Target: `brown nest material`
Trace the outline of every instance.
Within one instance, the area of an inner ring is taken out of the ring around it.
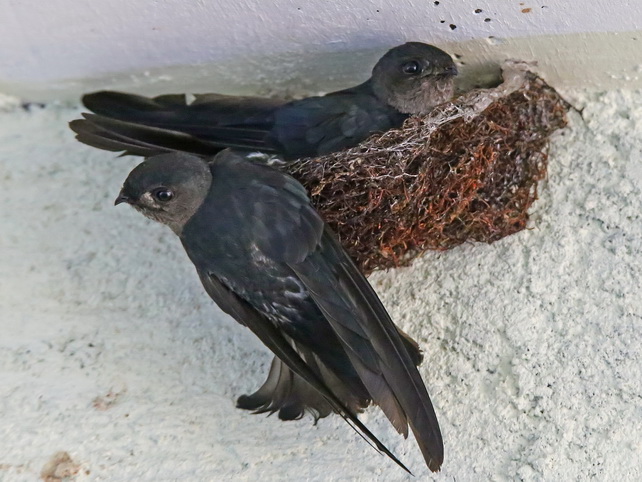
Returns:
[[[308,159],[289,165],[286,169],[306,186],[315,206],[338,235],[347,250],[364,272],[406,265],[416,256],[426,250],[447,250],[466,241],[493,242],[527,227],[529,206],[537,199],[537,183],[546,176],[549,136],[567,124],[566,114],[570,106],[543,80],[528,70],[528,64],[521,62],[508,62],[503,69],[503,83],[496,88],[472,91],[438,108],[426,117],[410,117],[402,127],[370,138],[354,148],[315,159]]]

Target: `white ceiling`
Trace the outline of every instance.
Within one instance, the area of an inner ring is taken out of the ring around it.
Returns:
[[[101,85],[144,89],[152,83],[155,90],[179,89],[248,91],[324,89],[366,78],[373,62],[385,49],[408,40],[426,41],[446,48],[452,53],[460,53],[466,69],[516,55],[538,60],[555,81],[570,85],[639,82],[642,66],[642,1],[564,0],[537,1],[477,0],[378,0],[326,1],[296,0],[155,0],[0,0],[0,91],[34,98],[68,97]]]

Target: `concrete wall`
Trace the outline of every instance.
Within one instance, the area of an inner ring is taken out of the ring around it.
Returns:
[[[0,0],[0,91],[33,100],[74,97],[93,88],[114,87],[162,92],[177,90],[205,91],[210,90],[242,93],[327,90],[364,79],[378,56],[387,48],[411,39],[437,44],[460,56],[463,70],[474,77],[494,71],[488,65],[508,57],[538,60],[547,78],[558,85],[583,86],[642,86],[642,2],[635,0],[608,2],[593,0],[508,1],[504,0],[382,0],[328,1],[282,0],[267,1],[253,0],[166,0],[162,1],[124,0],[95,1],[85,0]]]

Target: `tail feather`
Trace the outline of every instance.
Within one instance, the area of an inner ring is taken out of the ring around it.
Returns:
[[[259,151],[270,154],[278,153],[281,149],[271,135],[274,122],[274,110],[284,104],[281,100],[211,94],[197,95],[191,103],[185,94],[169,94],[153,98],[118,92],[102,91],[85,95],[81,101],[94,114],[82,114],[86,119],[72,122],[70,126],[78,135],[76,139],[91,146],[112,151],[122,151],[126,154],[147,156],[174,151],[211,156],[226,148],[250,151]]]
[[[121,121],[92,114],[84,114],[85,119],[79,119],[70,122],[70,128],[77,134],[76,139],[90,146],[115,152],[124,151],[124,155],[132,155],[149,156],[169,152],[186,152],[198,155],[214,155],[225,147],[217,144],[201,140],[184,133]]]
[[[159,146],[147,144],[137,139],[133,139],[117,133],[108,131],[84,119],[70,122],[70,127],[76,134],[76,139],[81,142],[89,146],[113,152],[123,152],[123,155],[150,156],[173,151],[170,149],[165,149]]]
[[[237,402],[237,408],[252,410],[256,413],[273,413],[278,411],[280,420],[291,420],[301,418],[306,411],[312,413],[316,420],[327,416],[334,411],[325,397],[321,394],[306,381],[291,371],[279,358],[275,357],[272,362],[267,379],[257,391],[252,394],[240,396]],[[317,356],[308,349],[290,339],[290,342],[307,364],[324,382],[333,393],[354,413],[360,413],[371,402],[370,398],[357,396],[358,393],[364,393],[361,387],[352,387],[350,379],[341,379],[324,365]]]
[[[96,114],[117,119],[124,119],[139,116],[141,113],[163,111],[170,107],[185,106],[185,95],[170,95],[151,98],[137,95],[118,92],[106,91],[102,91],[84,95],[81,102],[89,109]]]
[[[151,98],[118,92],[104,91],[85,95],[82,100],[84,105],[95,114],[113,119],[183,132],[194,135],[208,136],[208,129],[218,127],[259,130],[265,133],[272,128],[274,121],[274,111],[285,103],[281,100],[252,97],[243,97],[218,94],[200,94],[194,96],[194,100],[190,102],[185,94],[170,94]],[[216,136],[213,132],[209,137]]]
[[[279,411],[279,419],[284,420],[293,420],[301,418],[306,410],[313,413],[316,419],[324,417],[331,413],[332,409],[326,400],[313,388],[294,373],[275,356],[272,362],[268,377],[264,383],[254,394],[240,396],[237,401],[237,407],[248,410],[252,410],[256,413],[274,412]]]

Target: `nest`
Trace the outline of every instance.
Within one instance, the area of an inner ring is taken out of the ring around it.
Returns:
[[[352,149],[291,164],[286,169],[308,189],[313,203],[336,233],[347,250],[364,272],[406,265],[416,256],[427,250],[447,250],[467,241],[491,243],[526,228],[528,220],[528,209],[537,198],[537,183],[546,177],[549,138],[553,132],[567,125],[566,114],[570,106],[543,80],[528,70],[528,65],[522,62],[509,62],[503,68],[503,83],[496,88],[472,91],[438,108],[426,117],[410,117],[402,127],[372,137]]]

